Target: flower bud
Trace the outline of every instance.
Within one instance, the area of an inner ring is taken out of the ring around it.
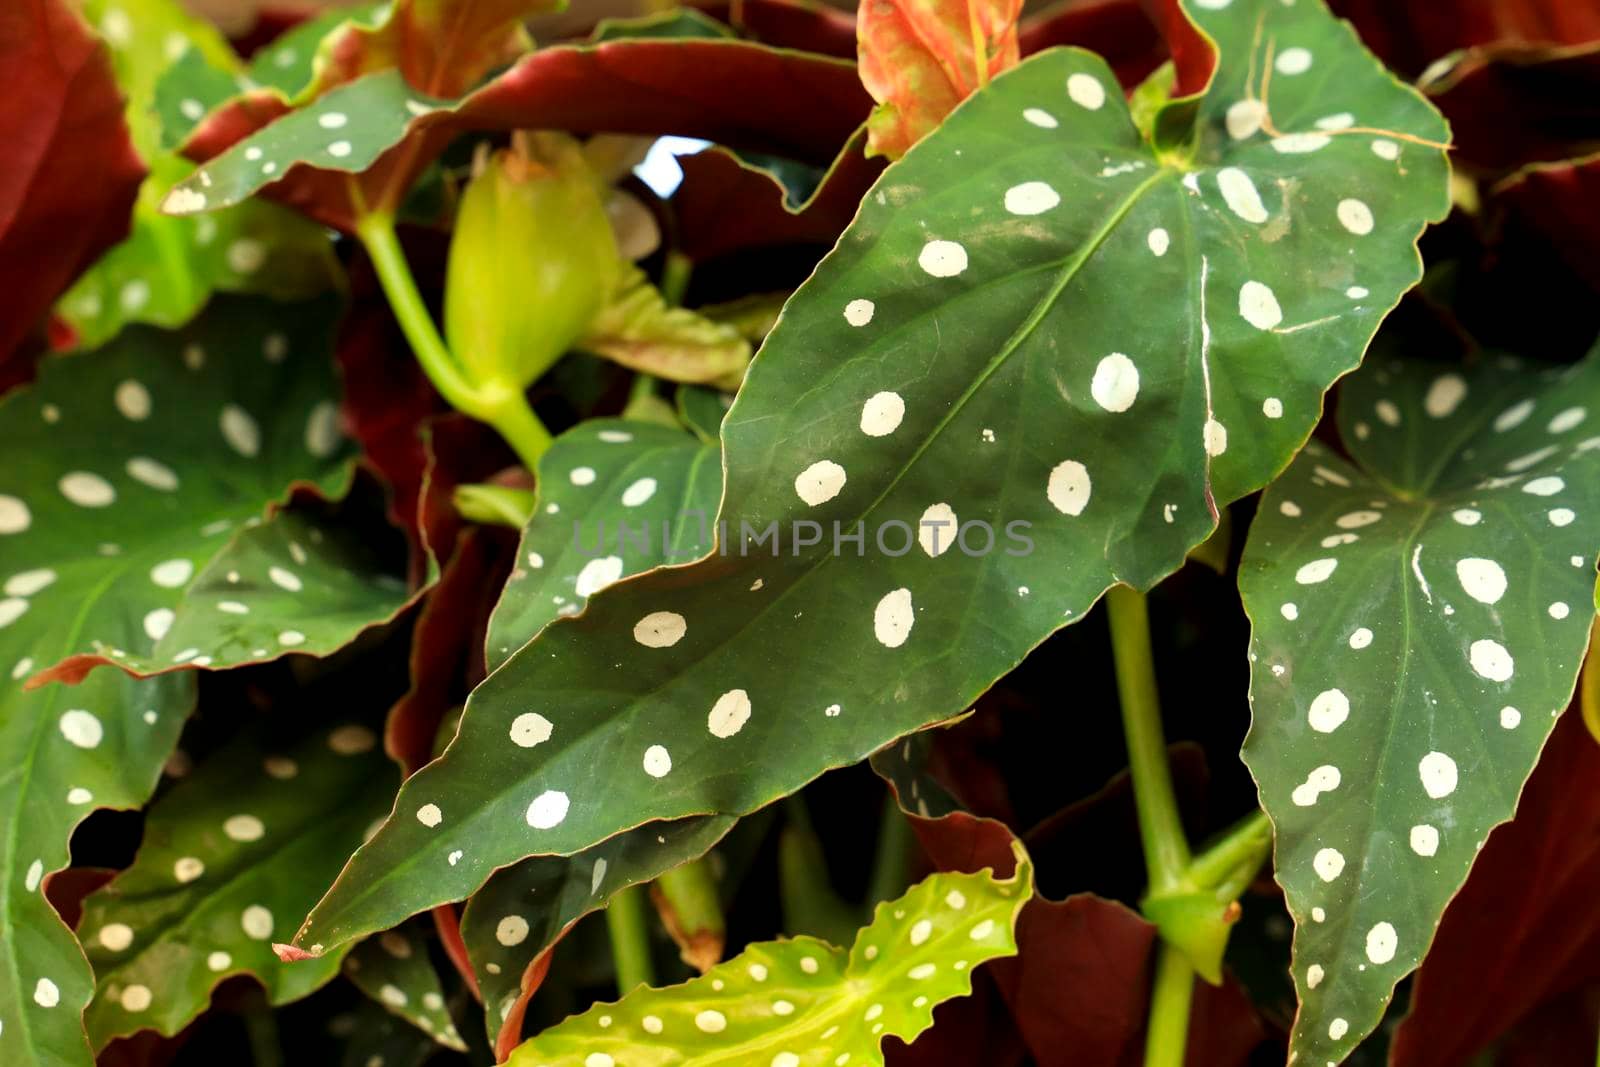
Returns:
[[[623,268],[604,204],[604,191],[575,141],[559,133],[516,134],[511,147],[480,159],[475,174],[462,195],[448,260],[444,314],[447,345],[475,384],[525,388],[570,348],[612,296]]]

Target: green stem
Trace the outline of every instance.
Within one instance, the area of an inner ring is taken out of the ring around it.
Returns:
[[[780,898],[785,932],[791,935],[808,934],[836,944],[849,944],[860,927],[859,912],[844,901],[833,888],[821,842],[814,830],[803,797],[793,793],[784,802],[786,824],[780,832],[778,861]]]
[[[911,864],[915,840],[910,821],[892,796],[886,797],[881,817],[877,846],[870,878],[866,903],[869,922],[872,909],[880,902],[896,898],[903,894],[910,883]]]
[[[1193,988],[1194,971],[1183,951],[1163,941],[1159,949],[1148,1024],[1144,1063],[1145,1067],[1183,1067]]]
[[[702,857],[663,873],[653,883],[664,918],[680,947],[680,955],[684,961],[702,972],[721,960],[726,938],[726,923],[709,857]]]
[[[1154,894],[1179,887],[1191,859],[1175,799],[1164,737],[1149,634],[1147,604],[1143,593],[1119,584],[1110,589],[1106,599],[1120,701],[1138,817],[1151,890]]]
[[[692,260],[684,253],[675,249],[668,253],[663,268],[660,289],[665,303],[670,307],[681,306],[689,285],[694,265]]]
[[[1147,603],[1143,594],[1119,583],[1107,593],[1107,611],[1134,794],[1151,893],[1176,892],[1187,882],[1191,853],[1181,823],[1171,777],[1163,729],[1150,640]],[[1195,971],[1186,952],[1164,938],[1160,944],[1148,1023],[1145,1067],[1179,1067],[1183,1065]]]
[[[438,390],[454,408],[491,425],[508,441],[530,472],[553,438],[534,414],[521,388],[501,382],[473,383],[463,371],[442,338],[417,287],[396,234],[392,213],[374,210],[359,216],[355,230],[368,252],[387,299],[420,365]]]
[[[647,373],[637,372],[631,384],[626,408],[631,408],[639,403],[644,402],[655,395],[655,387],[657,379]]]
[[[1193,860],[1188,870],[1188,878],[1198,888],[1214,888],[1231,879],[1242,877],[1248,882],[1265,859],[1272,845],[1272,827],[1265,813],[1258,809],[1243,818],[1221,835]]]
[[[250,1050],[252,1067],[282,1067],[283,1059],[280,1036],[275,1015],[272,1008],[262,993],[255,991],[239,1013],[246,1032],[246,1041]]]
[[[614,895],[605,911],[619,994],[625,994],[640,985],[651,985],[654,980],[646,918],[645,886],[640,885],[630,887]]]

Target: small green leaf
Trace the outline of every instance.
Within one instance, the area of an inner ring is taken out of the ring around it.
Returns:
[[[300,23],[281,34],[251,56],[249,71],[250,80],[259,86],[275,89],[292,101],[310,84],[315,72],[315,63],[329,37],[345,26],[375,26],[388,4],[370,2],[346,7],[341,6]]]
[[[238,72],[240,63],[231,46],[213,25],[188,13],[177,0],[84,0],[83,12],[107,43],[116,77],[127,98],[126,112],[135,145],[147,159],[159,154],[162,139],[161,125],[150,106],[165,70],[193,53],[206,68],[229,73]]]
[[[1254,627],[1251,651],[1254,724],[1243,751],[1277,831],[1276,872],[1295,920],[1294,978],[1301,1000],[1290,1051],[1309,1062],[1342,1060],[1380,1021],[1395,984],[1417,965],[1492,827],[1508,819],[1557,715],[1567,707],[1588,639],[1600,528],[1600,357],[1575,366],[1543,369],[1506,357],[1486,357],[1470,370],[1380,357],[1350,379],[1341,392],[1338,424],[1354,465],[1314,441],[1266,493],[1246,545],[1239,584]]]
[[[750,360],[751,346],[733,325],[717,322],[685,308],[668,306],[662,295],[638,268],[630,268],[613,300],[600,311],[576,346],[635,370],[677,382],[713,384],[725,389],[736,389]]]
[[[908,1043],[932,1025],[936,1005],[971,992],[971,971],[986,961],[1015,954],[1016,918],[1033,891],[1030,865],[1018,845],[1015,876],[998,881],[988,869],[974,874],[941,873],[928,877],[897,900],[883,903],[848,951],[809,937],[751,945],[738,956],[683,984],[662,989],[640,987],[615,1004],[597,1006],[550,1029],[516,1049],[510,1060],[512,1067],[608,1067],[647,1062],[662,1066],[737,1063],[798,1067],[801,1063],[883,1065],[882,1040],[891,1035]]]
[[[247,525],[199,573],[176,604],[171,627],[146,656],[125,656],[117,662],[134,671],[154,671],[182,661],[189,650],[203,649],[213,665],[268,659],[288,651],[322,656],[343,647],[360,630],[395,617],[408,600],[406,586],[392,571],[402,550],[396,533],[386,560],[376,550],[371,532],[337,520],[300,511],[281,511],[262,524]]]
[[[426,938],[418,930],[401,928],[382,933],[359,944],[344,961],[344,972],[353,983],[387,1010],[426,1033],[441,1045],[462,1052],[468,1051],[447,1009],[442,984],[429,955]]]
[[[1194,105],[1191,154],[1157,150],[1141,137],[1104,61],[1080,50],[1049,50],[994,79],[881,177],[846,234],[784,308],[722,426],[724,484],[718,552],[686,566],[656,568],[592,597],[581,615],[551,623],[474,690],[451,748],[404,785],[398,811],[311,916],[301,937],[329,944],[392,925],[403,914],[471,893],[495,869],[529,854],[573,853],[642,822],[707,812],[752,812],[834,767],[854,763],[899,736],[958,713],[1055,630],[1083,616],[1111,583],[1152,586],[1213,531],[1217,507],[1265,484],[1301,446],[1320,416],[1323,390],[1358,363],[1377,324],[1418,276],[1417,234],[1447,207],[1443,122],[1422,98],[1397,82],[1319,2],[1238,1],[1191,12],[1222,53],[1212,87]],[[409,877],[416,855],[463,849],[464,862],[432,879]],[[453,813],[448,833],[428,831],[405,814],[429,802]],[[535,712],[552,727],[537,744],[517,744],[519,718]],[[1270,104],[1251,105],[1263,63],[1277,55]]]
[[[675,399],[677,412],[681,422],[705,442],[711,444],[719,444],[721,423],[733,401],[732,395],[704,386],[683,385],[677,390]]]
[[[204,761],[149,808],[143,843],[133,865],[85,901],[79,933],[97,977],[97,993],[84,1019],[96,1047],[143,1028],[174,1035],[207,1008],[212,989],[230,974],[250,974],[263,984],[272,1003],[281,1004],[303,997],[337,975],[341,952],[290,965],[280,961],[271,949],[338,870],[376,818],[386,810],[398,778],[369,728],[346,722],[288,746],[266,731],[253,729]]]
[[[580,613],[589,595],[624,577],[664,564],[684,562],[701,556],[711,544],[711,520],[721,489],[720,452],[677,430],[631,421],[600,419],[587,421],[561,435],[538,463],[538,495],[533,517],[523,533],[515,567],[490,622],[487,644],[490,667],[500,664],[554,618]]]

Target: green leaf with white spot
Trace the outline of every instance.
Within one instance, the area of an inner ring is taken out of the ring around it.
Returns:
[[[706,815],[644,826],[619,834],[572,857],[532,857],[497,873],[470,899],[461,919],[461,932],[478,979],[490,1042],[496,1042],[522,990],[523,976],[528,967],[582,917],[604,907],[611,897],[625,888],[654,880],[666,871],[704,855],[734,827],[734,817]]]
[[[678,430],[635,421],[600,419],[587,421],[561,435],[538,463],[538,494],[533,517],[523,531],[515,568],[491,618],[487,641],[488,663],[496,667],[554,618],[580,612],[589,595],[627,575],[638,574],[659,565],[685,562],[699,557],[710,547],[713,518],[721,490],[720,451]]]
[[[162,204],[165,211],[179,216],[241,204],[262,187],[281,178],[293,166],[302,162],[323,170],[356,174],[365,171],[387,150],[400,141],[419,117],[451,110],[461,102],[435,98],[413,91],[398,70],[387,68],[332,88],[305,106],[292,110],[201,167],[193,176],[175,185]]]
[[[378,570],[369,550],[310,511],[277,512],[292,486],[302,485],[329,497],[343,495],[351,480],[350,449],[339,433],[331,346],[338,303],[330,299],[286,308],[265,301],[225,296],[187,328],[175,334],[136,326],[94,353],[46,361],[37,384],[0,400],[0,449],[10,460],[0,475],[0,535],[5,547],[0,642],[14,629],[71,634],[69,645],[53,637],[48,654],[32,654],[32,671],[51,669],[73,680],[98,662],[145,674],[184,665],[220,667],[298,652],[326,653],[347,643],[362,628],[392,616],[406,601],[406,590]]]
[[[464,1052],[468,1049],[448,1011],[440,978],[429,956],[426,938],[417,930],[403,927],[368,939],[356,946],[344,961],[344,972],[353,984],[395,1016],[405,1020],[443,1046]]]
[[[344,26],[376,27],[387,7],[387,3],[364,3],[328,11],[291,28],[251,55],[249,77],[256,85],[276,90],[287,99],[294,99],[311,84],[319,55],[331,43],[328,39]]]
[[[539,461],[537,506],[523,533],[514,570],[492,616],[487,636],[487,662],[496,667],[554,618],[582,610],[589,594],[604,584],[666,564],[697,558],[710,542],[711,522],[721,490],[720,451],[678,430],[635,421],[589,420],[561,435]],[[630,829],[575,855],[532,857],[496,873],[470,900],[462,918],[462,934],[479,980],[491,1044],[496,1041],[519,994],[524,970],[581,917],[601,907],[621,888],[649,881],[710,849],[736,822],[731,816],[703,815]],[[522,741],[536,743],[544,728],[537,715],[525,719]]]
[[[117,671],[98,671],[79,686],[24,691],[23,684],[36,659],[50,660],[70,649],[88,616],[62,616],[54,626],[0,626],[0,750],[8,754],[7,773],[0,777],[0,934],[0,1063],[89,1066],[94,1062],[81,1017],[94,989],[94,977],[75,938],[43,895],[43,876],[68,866],[72,828],[96,808],[139,808],[148,799],[194,701],[194,677],[178,674],[139,682]],[[0,552],[8,539],[0,535]]]
[[[281,307],[227,297],[180,335],[137,327],[97,352],[44,361],[37,383],[0,398],[0,559],[0,746],[14,761],[0,791],[4,861],[0,889],[0,1062],[91,1062],[79,1016],[93,985],[81,953],[39,892],[43,875],[67,866],[70,829],[96,807],[137,808],[146,801],[193,701],[194,678],[180,674],[138,683],[119,671],[94,671],[80,685],[24,689],[31,677],[74,654],[95,650],[143,657],[194,569],[229,549],[234,531],[258,518],[296,482],[335,493],[349,481],[349,466],[329,418],[335,394],[330,359],[333,301],[297,308],[280,328]],[[222,411],[226,404],[261,415],[251,434],[222,429]],[[228,443],[248,437],[254,448],[248,457]]]
[[[155,671],[204,656],[213,666],[267,659],[289,651],[325,655],[345,646],[360,630],[391,619],[409,602],[405,582],[394,573],[403,563],[403,545],[396,531],[386,556],[376,551],[371,532],[329,516],[298,510],[279,512],[263,523],[246,525],[193,579],[175,604],[170,627],[146,654],[124,656],[116,662],[134,671]]]
[[[176,0],[84,0],[82,12],[106,42],[117,79],[127,98],[126,114],[132,138],[140,153],[148,159],[160,154],[162,138],[161,123],[151,107],[158,85],[168,68],[192,54],[211,70],[231,73],[240,71],[240,62],[225,38],[213,25],[188,13]]]
[[[1319,417],[1323,389],[1357,364],[1382,316],[1418,277],[1417,233],[1447,208],[1443,121],[1414,91],[1397,83],[1318,2],[1238,1],[1190,13],[1222,51],[1214,83],[1194,107],[1193,149],[1157,152],[1138,134],[1107,65],[1082,50],[1049,50],[994,79],[879,179],[839,244],[788,303],[723,423],[725,539],[703,562],[651,571],[593,596],[582,615],[553,622],[473,692],[454,744],[403,787],[399,815],[357,856],[300,936],[330,944],[390,925],[401,915],[472,892],[494,869],[527,854],[572,853],[646,820],[753,811],[833,767],[855,762],[902,734],[958,713],[1058,627],[1082,617],[1114,581],[1150,587],[1211,533],[1217,506],[1265,484],[1301,445]],[[439,845],[404,812],[440,803],[465,861],[435,879],[412,878],[414,855]],[[553,725],[548,739],[532,749],[504,743],[533,709]],[[1273,54],[1269,137],[1248,102]],[[672,769],[658,778],[645,755],[661,748]],[[967,526],[966,548],[951,546],[955,519]]]
[[[792,1067],[805,1063],[883,1065],[882,1041],[891,1035],[908,1043],[933,1024],[933,1011],[942,1002],[971,993],[972,969],[990,960],[1016,954],[1016,918],[1032,893],[1031,869],[1020,846],[1014,846],[1018,864],[1012,879],[998,880],[989,869],[972,874],[942,873],[929,876],[898,899],[881,904],[848,951],[810,937],[749,945],[739,956],[684,984],[660,989],[640,987],[615,1004],[599,1005],[550,1029],[519,1047],[509,1061],[512,1067],[610,1067],[647,1062],[665,1067],[731,1062]]]
[[[282,1004],[305,996],[337,975],[342,951],[302,963],[281,963],[271,948],[336,873],[372,823],[386,811],[398,777],[369,728],[345,722],[286,745],[268,730],[251,730],[200,763],[148,809],[141,848],[133,865],[85,901],[78,932],[96,974],[96,995],[84,1018],[95,1047],[144,1028],[174,1035],[207,1008],[213,988],[230,975],[250,974],[264,986],[271,1003]]]
[[[174,0],[95,0],[84,9],[108,41],[118,82],[128,97],[127,116],[132,137],[150,169],[136,202],[130,235],[77,279],[56,308],[86,346],[97,346],[133,321],[175,327],[189,320],[215,291],[256,292],[282,299],[303,299],[338,285],[340,273],[325,232],[304,218],[269,203],[248,204],[198,220],[163,216],[161,206],[172,186],[192,173],[193,166],[166,148],[175,129],[189,130],[211,107],[238,92],[243,72],[230,46],[212,26],[188,15]]]
[[[1276,874],[1296,923],[1293,976],[1301,1001],[1290,1050],[1309,1062],[1341,1061],[1380,1021],[1395,984],[1418,964],[1491,828],[1509,818],[1557,715],[1568,706],[1587,643],[1600,526],[1600,356],[1574,366],[1544,369],[1509,358],[1484,357],[1471,370],[1381,357],[1350,379],[1341,390],[1338,424],[1354,464],[1314,442],[1269,489],[1251,528],[1241,567],[1240,590],[1254,625],[1251,649],[1253,725],[1243,751],[1277,831]]]

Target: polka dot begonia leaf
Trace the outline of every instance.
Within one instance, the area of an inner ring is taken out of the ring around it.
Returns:
[[[419,925],[409,924],[404,927],[385,932],[360,943],[344,960],[344,974],[360,989],[389,1012],[409,1022],[444,1047],[465,1053],[467,1048],[448,1010],[439,976],[430,957],[427,936]]]
[[[403,177],[427,163],[456,133],[533,128],[698,136],[824,164],[848,137],[871,101],[861,88],[852,62],[734,39],[642,38],[550,46],[528,54],[474,90],[457,96],[437,85],[433,96],[412,87],[435,84],[432,79],[407,79],[398,68],[360,64],[339,74],[352,79],[333,86],[315,83],[293,101],[240,96],[213,114],[184,145],[188,155],[205,159],[195,174],[173,188],[163,205],[168,214],[189,215],[238,204],[269,185],[313,215],[350,225],[353,215],[343,174],[362,174],[372,196],[387,188],[400,166]],[[404,159],[386,153],[404,141],[416,149]]]
[[[1243,751],[1277,831],[1276,872],[1296,923],[1293,976],[1301,1004],[1290,1046],[1306,1062],[1340,1061],[1379,1023],[1396,982],[1417,966],[1492,827],[1510,817],[1556,717],[1570,701],[1589,635],[1600,533],[1599,354],[1575,366],[1545,369],[1506,357],[1486,357],[1472,370],[1382,358],[1352,377],[1341,390],[1338,421],[1353,464],[1314,442],[1265,494],[1244,553],[1239,586],[1254,626],[1251,650],[1254,723]]]
[[[95,1062],[80,1018],[94,991],[94,978],[79,946],[44,894],[45,875],[68,866],[71,830],[97,808],[139,808],[148,799],[195,700],[193,675],[169,675],[139,682],[118,671],[97,671],[77,687],[54,685],[26,693],[21,687],[31,656],[44,650],[0,629],[0,662],[12,665],[0,675],[0,746],[13,757],[8,773],[0,777],[0,845],[6,858],[0,870],[0,1063],[90,1066]]]
[[[613,895],[627,887],[654,880],[666,871],[703,855],[728,833],[736,820],[731,816],[703,815],[642,826],[617,835],[571,857],[534,856],[498,872],[470,899],[462,916],[461,931],[478,979],[490,1045],[513,1044],[520,1038],[522,1018],[511,1009],[538,985],[523,986],[526,969],[579,919],[605,906]]]
[[[589,596],[607,584],[665,563],[683,563],[705,553],[721,488],[720,450],[681,431],[639,421],[590,420],[561,435],[539,462],[537,506],[519,545],[516,566],[491,619],[486,648],[488,664],[496,667],[554,618],[579,612]],[[478,976],[491,1043],[498,1041],[509,1014],[500,1009],[519,998],[524,970],[577,919],[601,907],[618,889],[643,882],[701,855],[726,834],[736,820],[728,816],[700,815],[628,830],[575,855],[531,857],[495,874],[471,899],[462,919],[462,933]],[[514,740],[519,744],[538,744],[547,729],[536,713],[528,714]],[[466,851],[452,848],[443,857],[450,866],[459,864]],[[619,541],[623,522],[634,532]]]
[[[250,974],[265,987],[270,1002],[279,1005],[305,996],[337,975],[343,949],[311,961],[285,964],[271,946],[284,936],[388,807],[398,778],[371,729],[348,722],[288,741],[265,730],[252,730],[206,759],[148,808],[142,845],[133,865],[85,900],[78,933],[96,975],[96,995],[83,1019],[95,1047],[145,1028],[174,1035],[206,1009],[213,989],[230,975]]]
[[[749,945],[742,954],[683,984],[660,989],[641,986],[615,1004],[602,1004],[543,1032],[511,1054],[511,1067],[619,1067],[642,1062],[668,1067],[731,1063],[800,1067],[801,1063],[880,1067],[884,1062],[881,1044],[890,1035],[908,1043],[933,1024],[933,1011],[940,1003],[971,992],[972,971],[986,961],[1016,954],[1015,923],[1032,890],[1032,868],[1017,845],[1017,870],[1012,878],[998,881],[988,869],[973,874],[941,873],[930,876],[898,899],[881,904],[848,952],[811,937]]]
[[[350,485],[349,448],[339,429],[330,341],[338,302],[328,299],[295,307],[228,296],[181,332],[131,328],[101,351],[47,362],[37,384],[0,400],[0,447],[13,460],[0,474],[0,645],[19,640],[13,661],[27,654],[31,663],[20,676],[34,686],[58,677],[74,681],[96,665],[111,664],[140,675],[191,667],[223,667],[298,652],[321,654],[340,648],[362,628],[390,617],[404,605],[408,593],[355,534],[307,510],[275,510],[295,484],[338,496]]]
[[[1265,485],[1303,443],[1319,416],[1324,388],[1358,363],[1377,324],[1419,275],[1416,235],[1447,207],[1443,122],[1415,92],[1397,83],[1319,3],[1236,0],[1190,9],[1221,50],[1215,82],[1196,106],[1192,155],[1160,154],[1142,139],[1104,61],[1079,49],[1043,52],[993,80],[882,176],[838,246],[788,302],[723,423],[725,548],[687,566],[658,568],[592,596],[583,614],[549,624],[472,693],[453,745],[403,786],[401,811],[436,802],[455,813],[443,829],[392,818],[308,920],[300,941],[335,944],[475,890],[493,870],[530,854],[572,854],[640,822],[708,812],[747,813],[922,726],[957,714],[1057,628],[1080,619],[1113,582],[1150,587],[1212,531],[1216,506]],[[412,856],[460,849],[468,858],[427,881],[410,877]],[[1263,67],[1292,47],[1314,55],[1311,68],[1273,77],[1266,105]],[[505,743],[531,711],[552,726],[535,746]],[[671,757],[665,775],[648,755],[659,746]],[[1346,206],[1356,195],[1381,226]]]
[[[333,301],[294,308],[224,296],[185,330],[172,334],[134,326],[101,351],[45,360],[37,384],[7,393],[0,410],[0,609],[0,746],[17,757],[0,790],[5,866],[0,875],[0,1001],[0,1062],[91,1062],[79,1018],[93,985],[81,954],[41,895],[45,875],[66,866],[71,828],[97,807],[138,807],[147,799],[193,701],[193,679],[181,673],[138,683],[119,670],[93,670],[79,685],[25,688],[40,673],[77,653],[103,654],[108,663],[173,666],[149,661],[161,634],[189,625],[186,589],[209,562],[289,528],[289,512],[247,530],[295,483],[341,492],[350,473],[331,415],[334,385],[329,356]],[[199,624],[188,664],[232,662],[211,642],[223,637],[234,615],[210,613],[212,631]],[[275,636],[298,626],[311,635],[296,614],[269,628]],[[324,648],[350,638],[348,631],[318,636]],[[257,611],[254,626],[267,626],[267,612]]]
[[[587,421],[561,435],[539,462],[536,509],[522,536],[515,567],[491,619],[487,641],[488,663],[497,667],[555,617],[578,614],[590,595],[623,578],[663,564],[681,563],[701,557],[711,546],[712,523],[721,491],[720,451],[681,431],[642,422],[600,419]]]

